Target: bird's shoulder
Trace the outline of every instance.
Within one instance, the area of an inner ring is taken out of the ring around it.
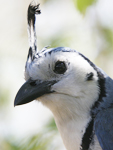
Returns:
[[[113,127],[113,105],[109,107],[100,111],[97,115],[94,122],[94,130],[96,135],[103,150],[112,150],[113,148],[113,129],[112,131]]]

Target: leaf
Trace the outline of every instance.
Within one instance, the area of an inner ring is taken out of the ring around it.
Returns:
[[[83,14],[85,13],[87,8],[95,2],[97,1],[95,0],[73,0],[75,5],[79,11]]]

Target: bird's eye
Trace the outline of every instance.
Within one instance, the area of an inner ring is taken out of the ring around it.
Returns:
[[[55,65],[54,72],[58,74],[63,74],[67,69],[65,63],[62,61],[57,61]]]

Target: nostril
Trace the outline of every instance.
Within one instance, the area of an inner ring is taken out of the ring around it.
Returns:
[[[36,86],[36,81],[33,81],[29,84],[32,86]]]

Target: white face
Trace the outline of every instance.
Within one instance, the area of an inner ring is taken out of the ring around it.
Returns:
[[[94,69],[88,62],[88,61],[83,58],[79,53],[75,52],[64,52],[60,51],[54,52],[49,53],[50,50],[45,50],[47,51],[43,53],[39,52],[40,53],[36,56],[40,55],[32,63],[28,64],[26,70],[25,75],[26,81],[29,77],[33,79],[33,80],[50,81],[55,80],[57,81],[51,88],[52,91],[55,91],[55,93],[51,94],[46,94],[39,98],[42,102],[46,101],[46,105],[50,104],[49,103],[49,101],[51,101],[55,102],[56,97],[57,97],[57,102],[59,98],[58,94],[60,94],[60,100],[62,96],[64,97],[67,95],[71,97],[82,99],[82,98],[85,99],[83,103],[83,104],[86,103],[86,105],[88,100],[88,105],[90,105],[91,106],[98,97],[97,96],[99,92],[98,83],[98,78],[97,73]],[[63,73],[59,73],[61,74],[55,72],[55,66],[57,62],[63,62],[65,65],[66,69]],[[92,96],[94,100],[89,102],[89,98],[90,100]],[[88,80],[88,76],[90,76],[89,78]],[[56,96],[54,95],[57,94]],[[90,75],[91,73],[91,77]]]

